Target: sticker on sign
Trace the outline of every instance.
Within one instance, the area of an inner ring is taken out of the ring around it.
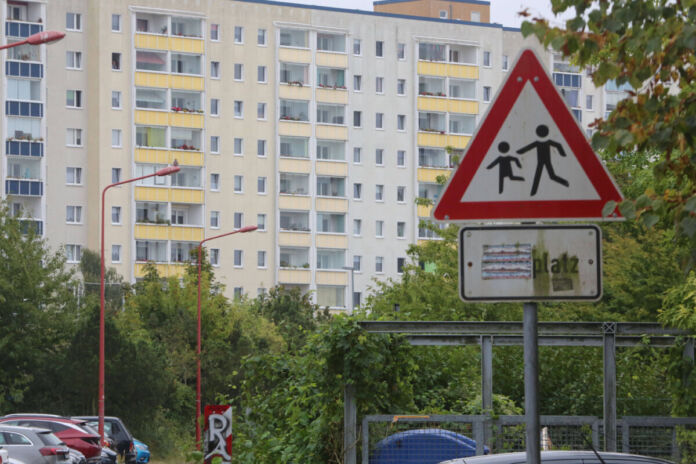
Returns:
[[[521,226],[493,226],[465,227],[460,230],[460,297],[465,301],[512,301],[599,300],[602,294],[601,269],[601,231],[596,225],[565,225]]]

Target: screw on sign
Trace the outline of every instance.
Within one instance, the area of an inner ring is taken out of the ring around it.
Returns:
[[[222,464],[231,462],[233,436],[232,433],[232,409],[230,405],[205,405],[205,427],[204,431],[205,443],[204,463],[208,464]]]

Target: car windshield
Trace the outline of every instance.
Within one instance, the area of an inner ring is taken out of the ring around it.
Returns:
[[[54,446],[65,445],[57,436],[50,432],[42,432],[37,434],[45,446]]]

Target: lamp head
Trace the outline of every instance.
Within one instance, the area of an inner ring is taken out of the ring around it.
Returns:
[[[26,42],[31,45],[38,45],[56,41],[60,40],[65,37],[65,33],[60,31],[44,31],[33,34],[26,38]]]
[[[180,171],[180,167],[176,164],[172,165],[173,166],[168,166],[156,172],[156,176],[167,176],[177,172]],[[176,163],[176,159],[175,162]]]

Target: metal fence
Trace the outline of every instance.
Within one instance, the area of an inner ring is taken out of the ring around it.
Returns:
[[[486,415],[437,415],[427,416],[371,415],[363,417],[361,431],[361,450],[362,464],[398,464],[402,462],[421,462],[417,457],[436,455],[459,457],[455,453],[462,453],[462,446],[455,447],[460,435],[472,439],[476,442],[469,454],[499,453],[525,450],[525,416],[499,416],[492,418]],[[619,451],[669,459],[679,463],[692,464],[696,439],[696,418],[646,417],[624,417],[618,421],[617,436]],[[597,450],[604,449],[602,419],[594,416],[540,416],[542,449],[590,449],[590,444]],[[391,455],[384,451],[389,447],[398,450],[398,456],[409,456],[412,460],[397,459],[394,450]],[[447,450],[448,443],[453,443],[454,448]]]

